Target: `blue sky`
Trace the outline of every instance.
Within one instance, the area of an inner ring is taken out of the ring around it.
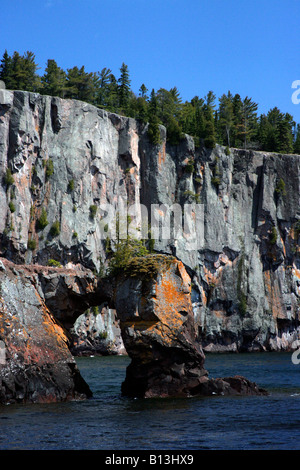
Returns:
[[[6,48],[11,56],[15,50],[22,54],[28,50],[34,52],[42,74],[48,59],[54,59],[65,70],[74,66],[84,66],[87,72],[96,72],[107,66],[118,77],[122,61],[128,65],[133,91],[137,93],[143,82],[149,90],[177,87],[183,100],[190,100],[196,95],[204,97],[210,89],[219,97],[228,91],[250,97],[259,104],[259,112],[266,112],[274,106],[293,115],[296,121],[300,123],[300,106],[292,103],[292,82],[300,79],[300,0],[114,0],[0,0],[0,52],[1,58]]]

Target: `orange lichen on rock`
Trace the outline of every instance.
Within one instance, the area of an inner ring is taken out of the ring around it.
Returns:
[[[157,305],[155,309],[156,314],[162,323],[164,325],[171,329],[171,336],[176,335],[179,329],[182,328],[186,315],[191,314],[192,308],[190,298],[184,287],[183,282],[178,282],[168,271],[162,278],[160,283],[156,287]]]
[[[158,155],[158,161],[159,169],[164,162],[165,164],[166,154],[166,146],[164,142],[162,146],[162,150],[163,151],[159,150]]]
[[[273,281],[271,271],[265,271],[264,274],[266,290],[268,295],[267,295],[269,303],[271,307],[272,313],[274,318],[285,318],[285,315],[281,300],[280,288],[278,284],[277,280]]]

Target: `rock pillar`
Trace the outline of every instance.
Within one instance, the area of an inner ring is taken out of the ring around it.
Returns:
[[[223,379],[209,379],[208,374],[204,366],[205,358],[201,345],[197,342],[191,300],[191,280],[182,263],[175,258],[162,255],[151,255],[146,257],[133,259],[128,268],[126,276],[118,280],[115,296],[115,303],[126,351],[132,360],[127,369],[125,380],[122,385],[122,394],[133,397],[178,397],[198,395],[224,394],[259,394],[264,392],[255,385],[242,377]]]

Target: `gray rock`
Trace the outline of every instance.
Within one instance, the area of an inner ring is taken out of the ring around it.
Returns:
[[[135,203],[143,204],[150,210],[151,204],[168,205],[201,202],[203,209],[203,229],[203,243],[199,249],[189,249],[187,236],[154,241],[156,251],[174,255],[184,263],[193,281],[193,299],[194,313],[204,350],[288,350],[299,333],[300,278],[299,235],[300,206],[299,201],[300,156],[231,149],[230,155],[226,155],[223,147],[217,145],[214,150],[196,149],[192,138],[186,135],[177,147],[167,144],[165,127],[161,127],[162,144],[153,146],[147,138],[147,126],[142,126],[132,119],[112,114],[77,100],[66,100],[25,92],[0,90],[0,170],[2,182],[0,186],[0,207],[2,216],[0,220],[0,254],[18,263],[35,263],[46,264],[51,257],[64,264],[80,264],[97,272],[107,265],[106,243],[101,235],[106,222],[99,205],[122,200],[125,206]],[[49,222],[43,230],[36,225],[44,208]],[[15,182],[9,187],[2,181],[8,167],[12,173]],[[52,236],[51,227],[57,220],[60,225],[60,232]],[[99,207],[95,217],[91,217],[90,208],[93,204]],[[16,208],[13,214],[9,208],[11,200]],[[279,191],[281,178],[285,185],[284,191]],[[192,159],[194,171],[189,170]],[[219,181],[215,177],[217,170]]]

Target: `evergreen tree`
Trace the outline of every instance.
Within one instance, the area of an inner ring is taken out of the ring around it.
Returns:
[[[159,89],[156,95],[157,103],[157,112],[158,116],[162,123],[167,129],[167,137],[168,141],[173,144],[177,144],[180,139],[182,134],[182,130],[179,122],[180,112],[182,108],[182,101],[179,92],[176,87],[172,88],[169,91],[163,88]]]
[[[257,116],[256,112],[259,105],[250,98],[246,96],[242,101],[240,106],[239,113],[240,121],[238,125],[238,132],[243,142],[245,150],[249,141],[254,133],[255,133],[257,120]]]
[[[158,112],[158,107],[157,98],[154,89],[152,89],[151,94],[149,106],[149,117],[148,134],[150,141],[154,144],[159,144],[161,139],[160,136],[159,124],[160,122],[157,114]]]
[[[211,120],[207,120],[205,126],[205,132],[204,143],[205,147],[206,147],[211,149],[215,147],[216,143],[216,139],[214,122]]]
[[[278,149],[277,151],[281,153],[293,153],[293,128],[295,123],[293,122],[293,118],[290,114],[286,113],[285,115],[282,115],[282,118],[279,123],[278,128]]]
[[[118,83],[114,75],[110,73],[109,80],[108,88],[107,101],[107,109],[112,112],[118,112],[119,106],[119,90]]]
[[[140,96],[146,100],[147,100],[150,98],[147,96],[148,90],[145,85],[146,84],[142,84],[139,90]]]
[[[110,87],[111,76],[112,72],[111,70],[107,68],[103,68],[100,73],[99,71],[98,74],[98,82],[97,99],[97,103],[99,106],[104,108],[107,107],[109,99],[108,99]]]
[[[119,80],[118,79],[119,87],[119,104],[122,111],[126,112],[129,103],[130,93],[131,92],[130,87],[131,79],[130,81],[128,67],[125,63],[122,63],[122,65],[120,69],[121,74]]]
[[[196,136],[196,119],[195,114],[196,114],[194,106],[190,102],[186,101],[182,106],[179,116],[179,120],[180,128],[181,126],[183,132],[190,135],[194,137]]]
[[[35,55],[32,51],[28,51],[22,56],[23,61],[24,79],[23,89],[28,91],[39,92],[41,85],[40,76],[36,73],[38,69],[38,66],[35,61]]]
[[[296,137],[294,143],[294,153],[300,155],[300,124],[297,124]]]
[[[293,129],[295,124],[291,115],[282,113],[276,106],[268,112],[267,116],[263,115],[259,118],[258,134],[258,138],[260,142],[260,149],[272,152],[289,153],[293,152]]]
[[[0,80],[4,81],[7,89],[14,89],[12,65],[12,59],[8,54],[6,49],[5,51],[2,58],[0,68]]]
[[[200,140],[204,138],[206,134],[206,122],[204,108],[204,101],[203,99],[197,104],[195,117],[196,119],[196,135]]]
[[[20,90],[37,92],[40,88],[40,78],[36,73],[38,66],[35,61],[35,55],[28,50],[22,57],[16,50],[11,58],[8,54],[6,50],[1,61],[0,74],[0,79],[4,81],[6,85],[6,88],[13,90]]]
[[[209,91],[207,95],[205,97],[205,103],[203,107],[205,115],[206,120],[210,120],[213,121],[215,107],[217,106],[215,105],[216,95],[212,92],[214,91]]]
[[[88,102],[93,104],[96,103],[96,96],[97,82],[98,78],[95,73],[86,73],[83,65],[80,69],[76,66],[71,69],[67,69],[66,93],[66,97],[80,100]]]
[[[63,69],[58,66],[55,60],[51,59],[47,61],[47,66],[44,74],[41,78],[42,88],[42,93],[47,95],[54,96],[64,97],[66,90],[66,74]]]
[[[222,144],[226,144],[229,148],[231,145],[231,139],[230,141],[231,134],[234,124],[234,116],[232,98],[230,91],[228,91],[227,95],[223,94],[219,100],[218,124],[221,132],[221,136],[223,140]]]
[[[216,144],[216,139],[215,118],[214,120],[215,114],[214,110],[215,106],[215,102],[216,96],[212,91],[209,91],[207,95],[205,96],[205,100],[204,104],[202,108],[202,125],[204,129],[203,134],[204,141],[204,145],[208,148],[213,148]]]
[[[135,115],[136,119],[140,120],[141,122],[146,123],[148,119],[148,104],[145,98],[141,96],[139,96],[136,100],[136,113]]]

